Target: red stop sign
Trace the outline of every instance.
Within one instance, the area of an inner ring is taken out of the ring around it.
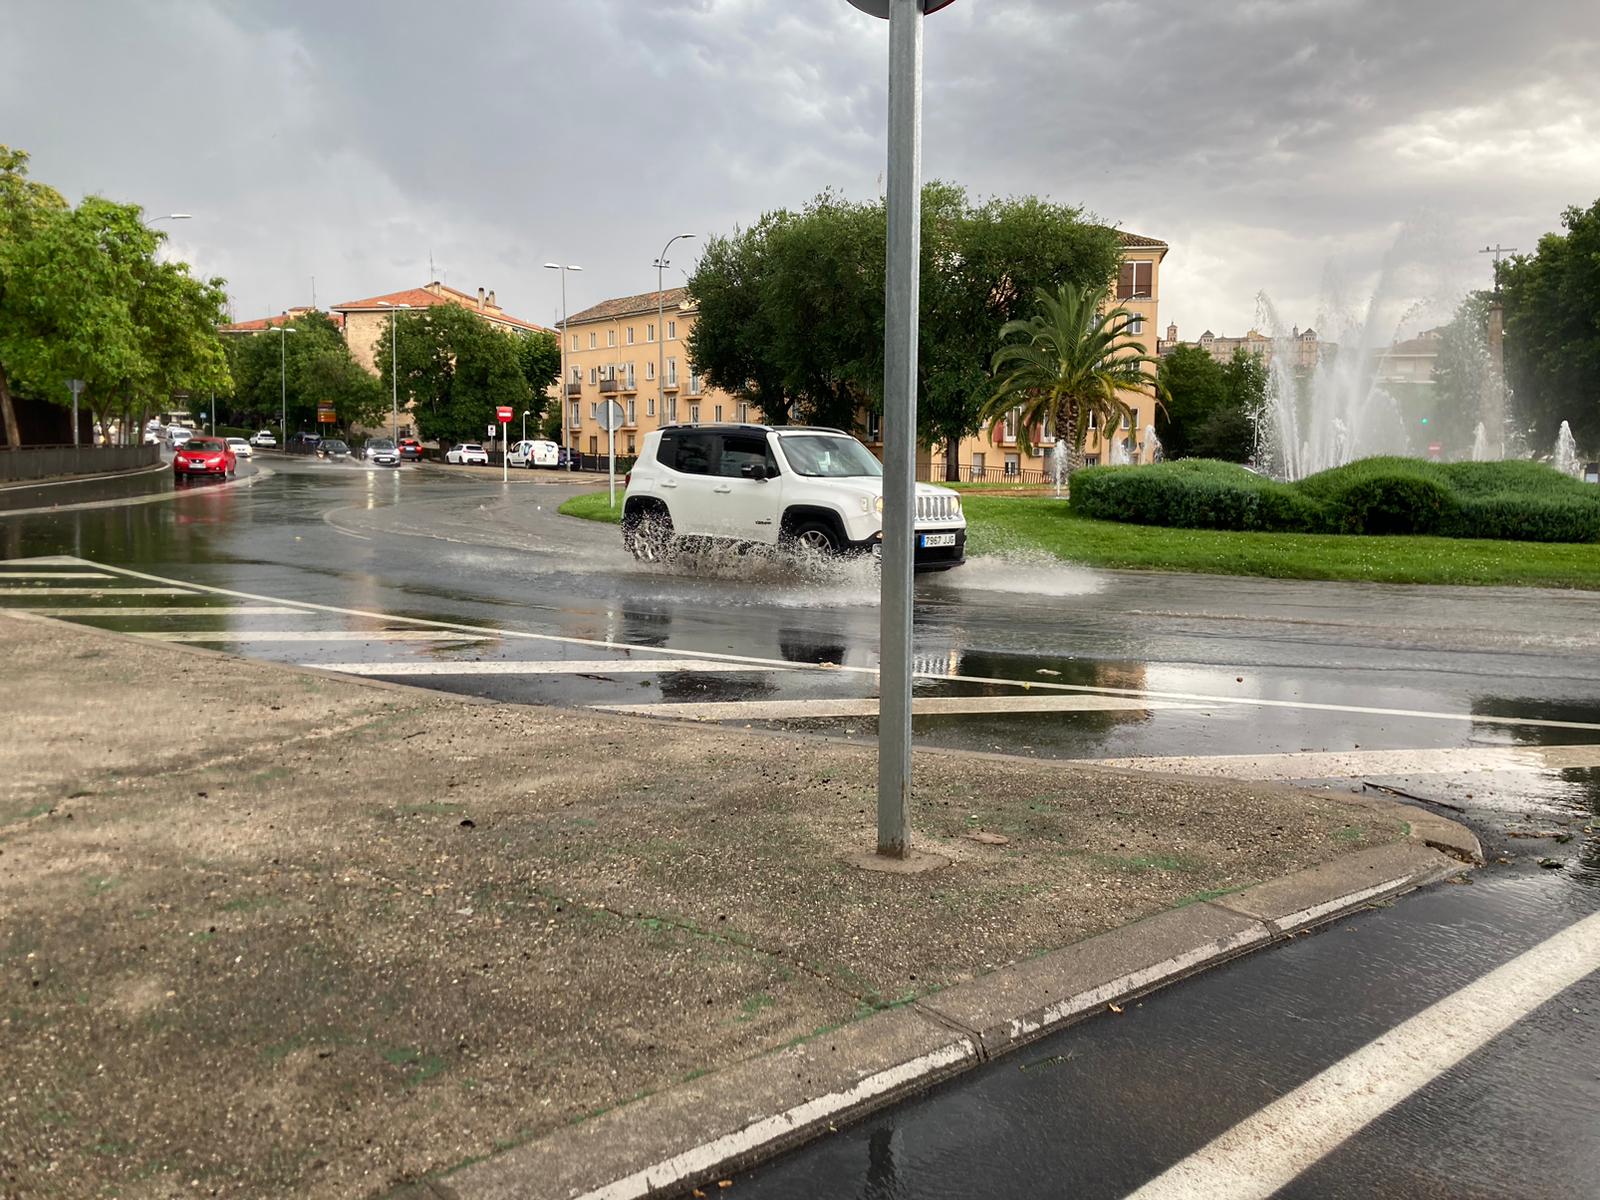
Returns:
[[[506,406],[499,406],[497,409],[497,419],[501,424],[509,423],[513,417],[513,411],[512,407]]]

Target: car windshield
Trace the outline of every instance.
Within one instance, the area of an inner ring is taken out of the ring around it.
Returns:
[[[367,448],[374,450],[388,450],[394,448],[394,444],[387,439],[372,439],[367,442]]]
[[[201,438],[191,438],[188,444],[188,449],[192,452],[221,452],[224,448],[223,443],[214,440]]]
[[[344,442],[337,440],[324,440],[320,444],[325,448],[336,451],[343,451],[349,449]]]
[[[472,452],[483,452],[483,446],[476,444],[464,444],[459,448],[463,451]]]
[[[802,476],[835,478],[852,477],[882,477],[882,464],[856,439],[841,435],[825,434],[790,434],[780,439],[784,454],[791,467]]]

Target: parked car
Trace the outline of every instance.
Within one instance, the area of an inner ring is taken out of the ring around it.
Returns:
[[[508,451],[507,462],[509,466],[532,468],[536,467],[553,468],[558,466],[563,449],[557,444],[547,440],[530,439],[519,441],[513,444]]]
[[[701,425],[672,427],[647,434],[626,485],[622,527],[625,546],[641,561],[657,561],[669,552],[677,538],[688,536],[742,544],[770,544],[831,555],[876,554],[881,549],[883,497],[882,465],[859,440],[839,430],[799,426]],[[950,488],[916,484],[914,563],[917,570],[946,570],[963,562],[967,528],[959,494]]]
[[[236,468],[236,456],[222,439],[211,437],[192,437],[176,451],[173,461],[174,478],[180,478],[211,475],[226,478],[234,476]]]
[[[463,443],[452,447],[446,454],[446,462],[453,464],[470,465],[474,464],[487,466],[489,462],[489,457],[482,444],[470,443]]]
[[[314,451],[318,457],[330,460],[351,458],[351,451],[349,446],[340,439],[320,439]]]
[[[166,427],[164,434],[165,439],[168,445],[175,448],[183,445],[196,435],[192,429],[178,425],[171,425]]]
[[[369,463],[398,467],[400,463],[400,454],[395,442],[388,438],[380,437],[366,439],[361,449],[361,458]]]
[[[274,448],[278,445],[276,437],[271,430],[261,430],[249,439],[251,445],[258,448]]]
[[[229,449],[233,451],[236,457],[253,458],[253,450],[249,442],[245,439],[237,437],[228,437],[224,439]]]
[[[319,435],[303,431],[290,435],[285,448],[288,453],[314,454],[322,440]]]
[[[398,443],[398,449],[400,457],[403,461],[419,461],[423,455],[423,447],[417,439],[410,437],[401,437]]]

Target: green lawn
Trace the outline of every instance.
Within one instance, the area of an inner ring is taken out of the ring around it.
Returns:
[[[1094,520],[1071,515],[1065,503],[1049,497],[968,496],[963,500],[970,527],[969,555],[1015,551],[1042,552],[1085,566],[1270,577],[1398,583],[1564,587],[1600,590],[1600,545],[1475,540],[1432,537],[1258,533],[1152,527]],[[619,521],[621,508],[610,509],[604,491],[574,497],[559,508],[563,514],[599,521]]]

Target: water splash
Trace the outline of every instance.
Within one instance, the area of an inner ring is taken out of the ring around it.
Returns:
[[[1472,461],[1477,462],[1492,461],[1500,457],[1491,445],[1485,423],[1480,420],[1475,427],[1472,451]]]
[[[1551,464],[1559,472],[1577,478],[1582,476],[1582,464],[1579,462],[1575,439],[1568,421],[1562,420]]]
[[[1146,426],[1145,435],[1145,443],[1147,454],[1145,462],[1154,463],[1164,460],[1163,446],[1158,436],[1154,424]]]

